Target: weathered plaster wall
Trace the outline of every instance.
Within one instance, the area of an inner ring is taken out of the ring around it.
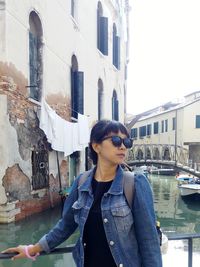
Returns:
[[[18,164],[16,164],[11,167],[8,167],[4,176],[2,180],[2,184],[5,189],[6,194],[9,202],[11,202],[17,200],[22,200],[29,199],[31,195],[30,196],[31,190],[31,185],[29,177],[28,177],[23,173]]]
[[[0,75],[0,126],[3,131],[0,131],[0,152],[2,156],[0,159],[0,206],[0,218],[0,222],[8,222],[21,219],[32,214],[56,205],[62,200],[59,194],[60,187],[59,178],[63,187],[67,186],[68,178],[68,164],[66,160],[63,160],[63,153],[58,153],[59,157],[60,179],[58,176],[58,168],[56,158],[56,154],[54,151],[50,152],[49,169],[50,178],[49,183],[49,190],[47,189],[32,191],[31,186],[32,168],[31,159],[32,149],[38,146],[38,143],[46,137],[43,132],[39,127],[39,121],[37,115],[39,106],[31,102],[22,94],[19,86],[14,82],[18,81],[18,75],[14,76],[15,80],[10,77]],[[65,106],[65,101],[58,96],[50,98],[52,107],[65,119],[69,118],[69,113]],[[5,75],[9,73],[9,68],[6,69]],[[59,105],[59,100],[62,104]],[[3,72],[4,68],[0,70]]]
[[[0,151],[1,155],[0,162],[0,189],[2,186],[2,180],[6,173],[7,168],[11,167],[17,163],[20,167],[22,171],[26,176],[30,177],[31,173],[30,164],[30,157],[27,161],[23,160],[18,150],[19,146],[18,143],[18,139],[16,130],[11,125],[7,111],[8,110],[7,103],[7,96],[5,95],[1,95],[0,93],[0,126],[3,131],[0,131]],[[0,204],[5,204],[3,203],[7,202],[7,198],[5,198],[5,193],[4,195],[2,191],[2,194],[0,194]]]

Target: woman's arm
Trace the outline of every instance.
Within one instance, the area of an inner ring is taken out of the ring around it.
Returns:
[[[40,239],[38,243],[42,248],[44,251],[48,252],[59,245],[67,239],[74,232],[77,227],[78,226],[74,220],[74,214],[72,208],[73,203],[77,200],[78,196],[78,182],[80,175],[73,183],[71,191],[69,195],[66,199],[64,205],[62,216],[62,217],[54,227],[45,235]]]
[[[78,196],[78,182],[80,175],[73,183],[71,191],[69,195],[66,199],[64,205],[62,217],[54,227],[36,243],[37,244],[27,246],[23,245],[20,245],[16,247],[9,248],[1,252],[4,253],[14,253],[14,252],[18,253],[16,256],[12,257],[12,260],[16,259],[23,258],[30,256],[34,256],[33,257],[42,251],[50,252],[51,250],[63,242],[74,232],[77,227],[77,225],[74,220],[74,217],[72,207],[73,203],[77,200]]]
[[[133,209],[134,221],[136,237],[137,239],[142,261],[142,267],[162,267],[162,261],[159,241],[157,232],[156,227],[156,221],[154,207],[152,191],[149,183],[147,179],[144,175],[139,175],[135,177],[135,191],[133,205]]]

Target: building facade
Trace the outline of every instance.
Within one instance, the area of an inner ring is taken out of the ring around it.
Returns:
[[[2,0],[0,4],[0,122],[1,126],[0,141],[1,162],[0,167],[0,222],[9,222],[23,218],[31,214],[53,206],[60,202],[59,190],[70,186],[75,176],[89,167],[88,150],[76,151],[65,158],[63,153],[53,150],[44,133],[39,127],[41,106],[41,100],[45,99],[49,106],[63,119],[70,122],[77,122],[77,114],[85,114],[89,119],[90,128],[96,120],[105,118],[118,120],[124,122],[126,91],[126,74],[128,58],[128,1],[112,0],[93,1],[69,0],[50,1],[46,0],[29,0],[25,1],[9,0]]]
[[[187,152],[187,164],[196,169],[200,170],[200,91],[187,95],[181,103],[168,103],[155,109],[150,112],[145,112],[147,115],[140,118],[134,125],[131,130],[131,135],[134,140],[135,145],[146,145],[147,151],[143,151],[138,147],[138,151],[136,151],[135,158],[140,159],[144,158],[145,154],[146,154],[147,159],[170,160],[169,146],[179,147],[185,149]],[[155,143],[155,150],[150,149]],[[159,151],[156,145],[161,145]]]

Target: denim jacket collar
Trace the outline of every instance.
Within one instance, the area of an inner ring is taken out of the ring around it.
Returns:
[[[118,195],[123,193],[123,170],[121,166],[118,166],[117,169],[115,177],[110,188],[108,192],[109,194]],[[91,183],[94,176],[95,170],[96,172],[96,167],[94,167],[91,171],[88,177],[84,183],[79,187],[80,191],[87,191],[92,194],[92,192]]]

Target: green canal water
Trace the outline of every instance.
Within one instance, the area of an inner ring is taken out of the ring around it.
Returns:
[[[161,222],[161,226],[164,232],[171,234],[176,233],[200,233],[200,201],[185,201],[180,197],[175,178],[168,176],[159,176],[155,175],[149,177],[150,182],[153,190],[154,196],[156,213],[159,221]],[[61,213],[60,207],[59,209],[58,207],[30,217],[22,221],[5,225],[0,225],[0,251],[8,247],[15,246],[19,244],[27,244],[34,243],[54,225],[60,217]],[[51,255],[39,257],[35,262],[25,259],[13,261],[9,260],[0,260],[0,267],[41,267],[45,266],[52,267],[73,267],[75,266],[72,259],[71,254],[65,254],[61,255]],[[167,253],[163,255],[163,267],[187,267],[187,243],[180,240],[181,241],[170,241],[168,244],[168,248]],[[193,267],[200,267],[200,239],[196,239],[194,242],[194,250]],[[76,237],[75,233],[70,239],[60,246],[63,246],[75,243]]]

